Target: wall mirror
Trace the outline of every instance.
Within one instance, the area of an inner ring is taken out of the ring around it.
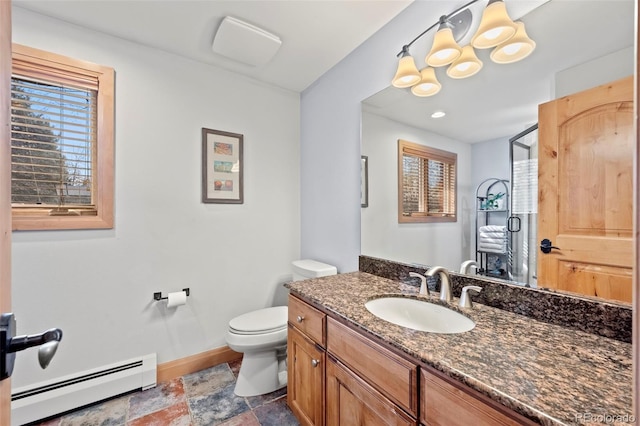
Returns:
[[[501,65],[493,63],[489,57],[490,49],[476,52],[484,67],[479,73],[467,79],[453,80],[446,76],[445,68],[435,70],[443,89],[436,96],[419,98],[413,95],[409,89],[398,89],[390,86],[362,101],[362,131],[361,152],[368,157],[369,208],[361,210],[361,254],[369,256],[422,265],[442,265],[455,272],[465,259],[476,259],[476,192],[478,184],[490,177],[511,180],[510,140],[537,123],[539,104],[631,75],[634,71],[634,2],[630,0],[604,0],[584,2],[552,0],[540,4],[523,16],[512,18],[524,21],[529,35],[538,45],[531,56],[517,63]],[[458,220],[454,223],[402,224],[397,222],[397,139],[402,139],[457,153],[458,157]],[[541,288],[549,287],[548,283],[536,282],[536,273],[530,269],[504,278],[518,284]],[[534,237],[519,238],[527,243],[529,252],[538,251],[534,228]],[[411,49],[419,69],[423,66],[424,51]],[[438,110],[447,114],[437,119],[430,116]],[[480,11],[473,9],[474,20],[478,19]],[[407,40],[411,40],[416,34],[407,34]],[[462,39],[460,46],[467,44],[468,40]],[[530,137],[525,144],[533,144]],[[607,30],[596,31],[601,26]]]

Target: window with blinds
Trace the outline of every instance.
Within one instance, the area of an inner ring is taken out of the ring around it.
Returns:
[[[51,83],[35,81],[13,76],[11,82],[11,107],[12,189],[11,200],[13,205],[34,206],[45,206],[53,208],[54,212],[63,213],[73,209],[84,209],[91,214],[96,214],[92,196],[93,160],[97,134],[96,123],[96,110],[97,90],[68,87]]]
[[[428,147],[405,141],[399,139],[398,144],[399,195],[399,211],[398,218],[399,222],[423,222],[456,221],[456,170],[457,154]]]
[[[113,104],[114,74],[113,69],[19,45],[13,44],[11,90],[11,193],[13,229],[52,229],[111,228],[113,224]]]

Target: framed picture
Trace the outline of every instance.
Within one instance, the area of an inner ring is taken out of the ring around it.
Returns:
[[[202,203],[209,203],[243,204],[243,135],[234,133],[202,128]]]
[[[368,207],[368,156],[361,156],[361,207]]]

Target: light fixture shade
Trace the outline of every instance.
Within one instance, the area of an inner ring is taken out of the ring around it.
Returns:
[[[426,63],[430,66],[435,67],[444,66],[450,64],[461,55],[461,49],[455,40],[453,36],[452,30],[442,23],[435,35],[433,45],[429,53],[426,58]]]
[[[392,81],[392,86],[399,88],[405,88],[413,86],[420,81],[421,75],[416,66],[414,59],[407,52],[399,60],[397,71]]]
[[[476,48],[482,49],[494,47],[504,42],[515,34],[516,30],[516,25],[509,17],[503,0],[491,0],[485,9],[482,16],[481,22],[478,29],[471,42],[472,46]]]
[[[459,79],[470,77],[480,71],[484,64],[478,59],[472,46],[468,45],[463,47],[461,56],[451,64],[447,70],[447,74],[450,78]]]
[[[435,69],[431,67],[426,67],[420,71],[421,77],[420,82],[411,88],[412,93],[417,96],[424,97],[430,96],[434,95],[440,91],[441,85],[437,79],[435,73]]]
[[[536,47],[536,43],[531,39],[528,36],[523,22],[516,22],[517,30],[514,36],[505,42],[497,46],[490,55],[491,60],[500,64],[506,64],[515,62],[523,59],[530,55]]]

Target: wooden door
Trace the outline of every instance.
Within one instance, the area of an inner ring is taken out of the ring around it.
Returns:
[[[633,159],[635,143],[633,99],[633,76],[572,95],[541,105],[539,109],[539,207],[538,240],[549,239],[555,247],[548,253],[538,252],[538,286],[628,302],[632,300],[633,244]]]
[[[0,1],[0,313],[11,312],[11,214],[10,197],[10,86],[11,64],[11,0]],[[0,425],[10,425],[11,379],[0,380]]]
[[[307,426],[320,426],[324,424],[325,360],[325,352],[303,334],[290,325],[288,331],[288,378],[287,401],[290,408],[301,424]]]
[[[328,357],[326,372],[326,388],[327,424],[334,426],[369,425],[392,425],[396,426],[407,425],[416,425],[417,421],[411,418],[403,411],[380,393],[333,358]]]

